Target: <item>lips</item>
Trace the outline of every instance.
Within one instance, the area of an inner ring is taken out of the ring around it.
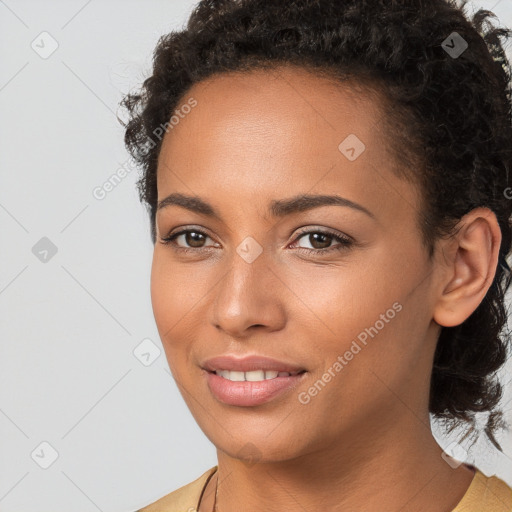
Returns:
[[[221,371],[226,371],[249,372],[261,370],[268,371],[286,372],[292,374],[303,373],[306,369],[295,364],[264,356],[256,355],[246,356],[242,358],[231,355],[222,355],[207,360],[202,363],[202,368],[210,372]]]
[[[248,407],[257,406],[273,400],[287,392],[291,392],[295,388],[304,380],[307,370],[296,364],[268,357],[257,355],[246,356],[242,358],[227,354],[206,360],[201,365],[209,390],[218,401],[231,406]]]

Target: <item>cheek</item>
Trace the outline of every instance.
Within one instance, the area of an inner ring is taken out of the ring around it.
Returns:
[[[162,343],[166,344],[168,340],[175,338],[186,315],[193,307],[194,302],[197,301],[197,293],[193,289],[194,278],[179,270],[179,266],[173,265],[165,256],[160,249],[155,249],[151,271],[151,299],[154,317],[161,339]]]
[[[169,328],[170,321],[170,317],[175,309],[174,305],[175,294],[173,290],[175,284],[169,277],[169,273],[164,272],[164,267],[156,249],[155,249],[151,271],[151,299],[155,321],[162,337],[162,329]]]
[[[322,343],[323,363],[328,369],[341,357],[343,369],[339,373],[356,380],[355,387],[361,390],[366,388],[360,378],[366,378],[366,369],[379,369],[385,376],[397,370],[397,362],[410,359],[417,348],[411,338],[420,339],[419,333],[409,330],[412,318],[416,317],[416,296],[419,289],[411,293],[416,285],[418,269],[393,252],[389,246],[373,253],[371,261],[367,258],[355,259],[345,268],[334,268],[330,273],[320,270],[314,275],[308,275],[300,294],[315,313],[315,323],[321,330],[318,334],[318,343]]]
[[[419,360],[424,352],[423,348],[425,333],[429,323],[428,314],[428,300],[426,296],[428,268],[422,263],[422,254],[404,250],[400,251],[387,247],[364,265],[352,267],[344,276],[337,310],[333,310],[333,304],[327,306],[331,312],[332,330],[340,334],[338,342],[330,345],[331,365],[341,354],[345,384],[344,392],[354,391],[356,395],[363,394],[384,398],[388,392],[381,380],[397,390],[421,364]]]
[[[175,262],[166,254],[166,249],[155,248],[153,258],[151,272],[151,298],[157,324],[174,324],[188,311],[193,314],[192,308],[205,293],[201,285],[202,280],[197,279],[193,266],[185,266]]]
[[[310,312],[314,313],[312,317],[327,339],[332,339],[335,346],[340,350],[363,330],[374,325],[379,319],[381,314],[385,314],[402,295],[400,277],[394,268],[384,260],[371,262],[363,261],[355,261],[345,267],[314,269],[304,273],[301,279],[295,279],[291,288],[302,301],[294,301],[298,304],[304,304]],[[393,309],[389,316],[395,314]]]
[[[191,295],[191,291],[187,287],[187,283],[181,274],[172,271],[170,264],[159,250],[155,249],[151,271],[151,298],[153,313],[166,358],[174,378],[178,383],[183,383],[186,378],[179,370],[187,365],[189,347],[187,341],[186,323],[189,315],[193,313],[192,309],[193,305],[187,303],[186,297]]]
[[[155,248],[152,261],[150,285],[152,308],[159,335],[171,369],[175,375],[181,375],[180,379],[187,380],[186,376],[182,374],[187,365],[196,363],[191,363],[192,354],[197,348],[198,340],[206,338],[202,332],[207,324],[207,306],[216,290],[214,285],[219,276],[214,269],[209,271],[213,279],[209,279],[210,274],[195,268],[194,263],[185,264],[174,261],[169,255],[166,248]]]

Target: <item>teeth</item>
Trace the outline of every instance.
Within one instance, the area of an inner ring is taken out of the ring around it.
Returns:
[[[229,380],[236,381],[244,381],[245,379],[245,377],[244,372],[236,371],[230,371],[228,376]]]
[[[245,373],[243,372],[239,372],[241,373],[245,376],[245,380],[250,381],[261,381],[266,379],[266,375],[264,371],[263,370],[259,370],[257,371],[253,371]]]
[[[268,371],[260,370],[244,372],[238,371],[220,370],[216,370],[215,373],[221,376],[226,379],[233,381],[261,381],[266,380],[273,379],[277,377],[287,377],[293,375],[288,372]],[[297,373],[293,373],[294,376]]]

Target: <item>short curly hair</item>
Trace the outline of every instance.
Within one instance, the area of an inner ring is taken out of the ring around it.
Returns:
[[[480,9],[470,18],[467,13],[467,0],[349,0],[203,0],[196,5],[185,29],[161,36],[154,51],[152,73],[138,91],[125,95],[120,105],[129,113],[125,134],[125,146],[143,172],[137,184],[140,198],[148,207],[153,244],[156,238],[155,221],[157,202],[157,162],[162,140],[162,127],[167,127],[174,111],[194,84],[219,73],[277,68],[281,65],[294,65],[340,81],[347,79],[381,93],[385,114],[382,120],[397,164],[396,174],[419,185],[424,204],[417,220],[430,258],[437,238],[452,236],[461,217],[476,207],[487,207],[495,213],[502,233],[496,275],[483,301],[463,323],[454,327],[442,327],[435,352],[428,411],[451,428],[470,425],[466,435],[478,432],[475,413],[489,412],[484,432],[501,452],[494,432],[508,426],[497,407],[504,392],[496,373],[506,363],[510,341],[504,297],[512,279],[506,258],[511,248],[512,146],[511,67],[503,47],[512,31],[492,24],[493,12]],[[454,55],[455,41],[463,53]]]

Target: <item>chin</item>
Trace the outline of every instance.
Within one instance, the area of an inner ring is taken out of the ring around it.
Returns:
[[[255,464],[260,463],[283,462],[294,459],[306,453],[306,445],[295,443],[291,443],[292,435],[284,429],[278,434],[279,426],[274,432],[272,426],[265,429],[259,429],[253,432],[246,428],[241,431],[240,435],[231,435],[232,430],[218,430],[214,433],[211,432],[205,433],[210,441],[215,445],[216,449],[233,459],[239,460],[245,463],[249,466]],[[301,443],[304,443],[304,439],[301,435]]]

